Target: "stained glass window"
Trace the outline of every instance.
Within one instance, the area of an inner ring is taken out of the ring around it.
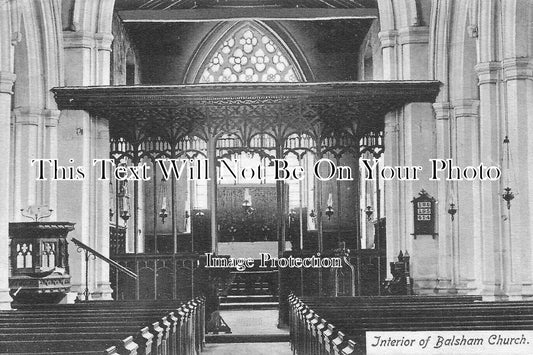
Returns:
[[[205,65],[199,83],[242,82],[297,82],[301,81],[297,70],[291,61],[290,57],[282,45],[275,40],[273,35],[248,24],[241,27],[224,40]]]

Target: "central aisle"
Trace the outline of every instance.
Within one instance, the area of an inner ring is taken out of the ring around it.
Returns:
[[[203,354],[232,355],[247,355],[251,354],[258,355],[293,355],[290,346],[288,329],[277,329],[278,317],[278,309],[257,310],[249,309],[241,309],[237,310],[224,310],[219,313],[232,330],[231,334],[206,335],[207,344]]]
[[[293,355],[288,342],[284,343],[236,343],[220,344],[221,343],[214,344],[206,344],[205,350],[202,354],[231,355],[251,355],[249,354],[258,355]]]

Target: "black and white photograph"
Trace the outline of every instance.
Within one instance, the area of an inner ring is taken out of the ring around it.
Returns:
[[[533,355],[533,0],[0,0],[0,354],[217,355],[434,355],[442,354]]]

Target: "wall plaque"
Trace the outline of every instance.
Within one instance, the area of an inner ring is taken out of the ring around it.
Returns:
[[[412,200],[414,211],[414,231],[413,235],[416,237],[418,235],[431,235],[435,238],[435,219],[436,215],[435,210],[436,206],[435,199],[428,194],[424,189],[418,194],[420,195]]]

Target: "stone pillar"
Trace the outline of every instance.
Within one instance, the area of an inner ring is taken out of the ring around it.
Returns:
[[[412,200],[423,190],[433,197],[437,197],[437,183],[429,180],[431,170],[430,159],[435,157],[435,121],[432,106],[428,103],[412,103],[405,106],[400,116],[400,144],[397,148],[400,153],[400,166],[422,166],[418,181],[401,181],[397,198],[401,201],[400,218],[401,227],[400,238],[404,238],[401,249],[409,252],[412,261],[411,274],[414,280],[414,286],[418,293],[433,293],[436,284],[439,254],[438,237],[427,235],[413,237],[414,229],[414,221]],[[404,80],[428,80],[428,52],[429,28],[425,26],[410,26],[398,29],[398,42],[401,54],[398,77]]]
[[[399,189],[400,183],[396,180],[384,180],[385,205],[384,207],[385,211],[387,240],[386,247],[387,262],[395,261],[399,252],[403,246],[400,243],[400,234],[401,236],[400,221],[401,218],[400,213],[402,204],[399,198]],[[388,113],[385,118],[384,139],[385,150],[383,159],[386,166],[396,166],[400,165],[397,147],[399,147],[399,130],[396,113]],[[387,279],[392,279],[392,274],[387,266]]]
[[[109,180],[103,180],[101,181],[94,179],[94,192],[95,204],[94,206],[96,238],[93,242],[96,246],[96,250],[105,256],[109,257],[110,246],[109,223],[110,194],[109,187]],[[108,120],[100,118],[93,118],[95,128],[94,147],[95,151],[95,155],[98,159],[109,158],[110,142]],[[109,279],[109,272],[110,268],[108,264],[98,259],[94,264],[94,273],[96,276],[96,289],[93,293],[93,298],[102,299],[111,299],[112,292]]]
[[[0,309],[9,309],[11,300],[9,293],[9,285],[8,281],[9,273],[9,238],[9,224],[10,184],[10,157],[11,131],[10,127],[11,121],[11,112],[12,90],[15,79],[15,75],[12,72],[0,71],[0,148],[3,152],[0,156],[0,165],[2,168],[2,173],[0,173],[0,252]],[[1,6],[0,10],[4,10]]]
[[[105,256],[109,257],[109,247],[110,243],[109,226],[109,181],[96,181],[96,195],[95,212],[97,221],[98,237],[96,241],[97,250]],[[96,63],[96,85],[110,85],[110,69],[111,47],[113,36],[109,33],[95,33],[96,52],[97,56]],[[95,125],[96,136],[95,139],[95,157],[101,159],[110,157],[110,145],[109,124],[107,119],[103,118],[93,118]],[[110,286],[109,277],[109,265],[99,259],[94,265],[95,269],[94,271],[97,276],[96,281],[96,289],[93,294],[93,298],[106,299],[111,299],[112,290]],[[144,239],[143,237],[141,247],[137,248],[142,252],[144,251]],[[139,223],[138,228],[144,232],[144,223]],[[133,235],[138,238],[138,229]]]
[[[110,66],[111,50],[111,46],[113,39],[113,35],[109,33],[96,33],[95,35],[97,55],[97,85],[110,85]]]
[[[217,140],[214,135],[210,135],[208,139],[207,146],[207,155],[209,167],[209,176],[210,180],[208,182],[208,200],[210,212],[211,238],[211,252],[218,255],[218,233],[217,216],[216,212],[217,208],[217,173],[216,166],[217,162],[216,153],[216,144]]]
[[[500,247],[499,239],[501,227],[500,185],[499,181],[493,182],[487,181],[480,184],[480,217],[481,247],[478,252],[482,254],[478,257],[482,262],[482,295],[487,299],[493,299],[495,295],[500,294],[499,286],[503,280],[502,269],[502,261],[503,251]],[[480,106],[479,111],[480,118],[479,123],[479,156],[483,158],[483,164],[500,166],[499,159],[502,145],[502,141],[499,130],[499,92],[498,83],[501,66],[499,62],[483,62],[477,64],[475,68],[479,78]]]
[[[44,133],[45,141],[43,156],[45,158],[57,157],[58,151],[58,146],[57,129],[59,121],[60,111],[58,110],[43,110],[45,135]],[[44,195],[47,197],[45,202],[53,212],[56,217],[57,205],[57,181],[51,180],[44,186]]]
[[[455,286],[458,293],[475,293],[480,285],[481,275],[481,257],[475,252],[481,248],[480,218],[479,214],[480,208],[479,195],[481,181],[477,179],[473,181],[467,181],[449,182],[455,185],[453,200],[458,210],[453,222],[456,250],[454,254],[454,263],[456,263],[456,275]],[[462,167],[479,165],[479,151],[478,147],[479,137],[479,100],[453,100],[454,112],[453,138],[452,143],[453,161],[455,165]]]
[[[29,221],[19,211],[27,208],[32,205],[41,205],[42,201],[38,197],[38,185],[42,185],[47,182],[36,180],[37,174],[37,163],[33,167],[30,160],[41,158],[40,150],[41,142],[40,128],[43,120],[42,114],[44,110],[34,107],[19,107],[13,110],[15,121],[14,154],[14,182],[13,221]]]
[[[385,206],[384,207],[386,222],[387,243],[386,248],[387,261],[395,261],[401,247],[400,242],[400,238],[401,232],[400,228],[401,220],[400,214],[401,208],[401,203],[399,199],[399,183],[394,180],[384,181]],[[384,142],[385,150],[383,160],[385,165],[394,166],[399,164],[399,138],[398,113],[388,113],[385,117]],[[397,62],[396,47],[398,34],[396,30],[381,31],[378,35],[381,43],[383,60],[383,80],[392,80],[397,79]],[[387,266],[387,279],[393,278]]]
[[[437,227],[438,237],[438,253],[437,280],[435,290],[438,293],[456,293],[452,279],[452,261],[451,225],[451,220],[450,216],[447,212],[447,206],[449,199],[450,188],[447,182],[443,181],[437,184],[437,195],[435,196],[438,202],[437,213],[437,219],[439,222]],[[446,159],[450,157],[450,126],[449,122],[452,115],[452,105],[448,102],[440,102],[433,104],[436,121],[436,148],[435,157]]]
[[[381,31],[378,36],[381,42],[382,53],[383,59],[383,80],[390,80],[397,79],[397,66],[396,43],[398,35],[397,30],[390,30],[386,31]]]
[[[109,129],[107,119],[92,117],[85,111],[64,110],[58,128],[59,139],[62,143],[58,149],[59,160],[64,164],[84,167],[85,175],[84,180],[68,182],[60,182],[58,201],[58,219],[77,223],[71,235],[108,257],[109,255],[109,181],[97,181],[96,170],[92,165],[93,159],[109,158]],[[65,62],[65,84],[78,86],[109,85],[109,66],[111,35],[107,34],[77,31],[79,32],[64,32]],[[91,298],[110,299],[112,290],[109,286],[109,277],[108,266],[103,262],[90,260],[89,275]],[[79,294],[85,289],[85,261],[75,248],[69,250],[71,261],[72,289]]]
[[[505,88],[505,105],[509,143],[499,145],[502,146],[503,173],[511,176],[504,176],[502,180],[503,184],[502,189],[509,186],[515,194],[509,209],[505,206],[503,215],[506,216],[503,223],[507,225],[503,234],[503,244],[507,252],[505,282],[506,287],[504,291],[510,299],[519,299],[533,296],[533,247],[531,237],[533,230],[533,182],[531,177],[533,173],[533,125],[530,120],[533,115],[533,62],[529,57],[509,58],[503,60],[503,76]],[[509,149],[509,157],[507,150],[507,145]]]

